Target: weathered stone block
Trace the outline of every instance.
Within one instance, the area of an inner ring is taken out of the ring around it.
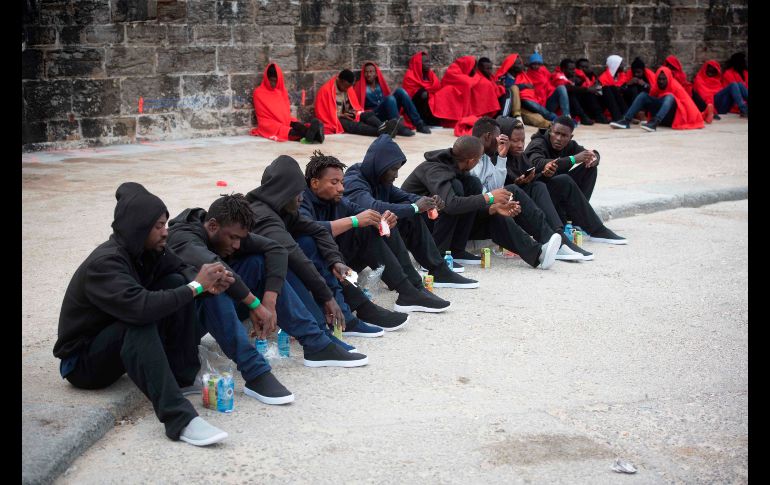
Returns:
[[[158,50],[158,58],[157,73],[198,73],[213,72],[216,67],[216,47],[182,47],[180,48],[167,48]]]
[[[36,49],[31,49],[27,48],[22,53],[22,79],[38,79],[44,77],[44,55],[43,51]]]
[[[111,120],[102,118],[87,118],[81,120],[81,127],[83,138],[98,138],[111,136]]]
[[[104,50],[100,49],[76,48],[67,48],[62,50],[47,51],[46,69],[48,77],[65,77],[69,76],[86,77],[96,77],[105,75],[102,66]]]
[[[437,43],[446,41],[444,37],[442,37],[442,33],[458,29],[468,32],[472,30],[475,36],[479,34],[478,28],[468,27],[463,27],[455,25],[451,25],[444,28],[419,28],[415,26],[405,26],[401,28],[402,36],[396,41],[403,41],[409,43],[421,44],[428,43]],[[499,38],[499,31],[496,36]]]
[[[274,45],[269,47],[269,62],[276,62],[280,67],[286,71],[293,71],[297,70],[298,64],[296,47],[293,45]]]
[[[112,120],[112,136],[120,137],[124,137],[135,138],[136,134],[136,118],[129,117],[127,118],[118,118]]]
[[[62,118],[66,117],[72,110],[72,81],[68,80],[54,80],[52,81],[29,81],[23,82],[24,113],[28,121],[32,121]]]
[[[408,65],[409,59],[416,53],[420,51],[425,51],[431,53],[431,60],[435,62],[434,57],[429,45],[423,44],[398,43],[390,46],[389,50],[390,62],[390,67],[399,67]]]
[[[140,97],[142,101],[142,113],[162,113],[176,110],[179,103],[180,93],[180,78],[172,76],[152,76],[148,77],[129,77],[121,81],[121,114],[139,114]]]
[[[640,41],[645,40],[647,33],[647,28],[640,26],[615,26],[613,29],[613,37],[612,35],[613,42],[616,41],[625,40],[629,42]],[[656,39],[647,39],[651,41]]]
[[[156,50],[152,47],[112,47],[106,49],[106,71],[109,76],[151,75],[155,73]]]
[[[169,25],[167,33],[167,46],[182,46],[191,43],[194,35],[192,26],[187,25]]]
[[[420,6],[420,20],[423,25],[438,24],[464,24],[466,18],[465,9],[463,6],[455,5],[437,5],[433,6]]]
[[[267,26],[261,27],[263,40],[265,44],[291,44],[295,43],[295,37],[294,33],[295,27],[287,25],[283,25],[281,26]]]
[[[182,23],[186,21],[187,17],[187,2],[178,0],[157,0],[157,21],[164,23]]]
[[[256,9],[255,16],[255,22],[260,25],[300,25],[300,2],[289,0],[272,0],[268,2],[255,2]],[[304,23],[301,25],[309,25]]]
[[[710,26],[705,29],[703,39],[705,41],[720,41],[729,39],[730,31],[730,27],[726,26]]]
[[[182,95],[181,108],[194,110],[205,109],[221,109],[230,106],[231,94],[229,88],[229,76],[207,75],[199,76],[182,76]]]
[[[739,41],[741,40],[746,41],[748,40],[748,25],[741,25],[739,26],[730,26],[730,41]]]
[[[28,47],[37,46],[50,46],[55,44],[56,42],[57,33],[56,28],[48,26],[42,26],[28,25],[24,27],[26,43]]]
[[[78,120],[72,119],[67,120],[63,120],[49,121],[47,124],[47,138],[49,142],[58,141],[73,141],[82,139],[80,131],[80,126]]]
[[[674,33],[670,27],[663,27],[651,26],[647,28],[647,35],[646,40],[655,42],[670,41],[670,34]]]
[[[516,10],[512,4],[500,3],[483,4],[471,2],[467,7],[467,18],[465,23],[469,25],[476,25],[484,27],[499,26],[505,26],[514,24],[516,20]]]
[[[129,45],[147,45],[158,46],[167,42],[167,26],[149,22],[137,22],[135,23],[129,23],[125,25],[127,40]]]
[[[263,69],[268,60],[268,47],[264,46],[250,46],[224,47],[217,47],[218,51],[218,71],[226,73],[255,73]]]
[[[261,75],[259,80],[254,75],[248,74],[241,75],[230,75],[230,86],[232,93],[232,105],[234,109],[253,109],[253,91],[261,80]],[[286,84],[289,84],[288,79],[286,79]]]
[[[364,36],[360,43],[371,45],[378,44],[388,44],[401,42],[403,40],[402,31],[406,32],[408,30],[419,30],[419,28],[412,26],[405,26],[401,27],[395,26],[370,26],[365,29]]]
[[[221,113],[221,127],[249,127],[254,126],[252,123],[252,118],[254,114],[253,110],[237,110]]]
[[[191,25],[212,24],[216,23],[217,8],[215,2],[212,0],[191,0],[187,2],[187,23]]]
[[[112,22],[128,22],[143,21],[155,19],[157,13],[156,0],[109,0],[111,4]]]
[[[42,143],[47,141],[47,124],[44,122],[27,122],[22,124],[22,146],[31,143]]]
[[[197,130],[215,130],[220,128],[220,112],[214,111],[204,111],[195,109],[197,110],[183,110],[179,113],[183,119],[188,122],[191,128]]]
[[[417,24],[420,22],[420,9],[418,5],[413,5],[407,0],[395,0],[393,3],[387,6],[386,23],[398,26]]]
[[[326,43],[327,39],[327,27],[323,26],[324,27],[299,27],[295,28],[295,44],[309,44]]]
[[[221,0],[216,0],[216,22],[224,24],[253,24],[255,20],[255,14],[254,5],[248,0],[233,1]]]
[[[740,6],[731,6],[732,21],[731,23],[735,26],[740,25],[744,25],[748,24],[748,8]]]
[[[366,26],[343,23],[330,27],[329,29],[328,44],[339,44],[343,45],[358,44],[365,38]]]
[[[199,25],[193,27],[195,44],[202,45],[227,45],[232,43],[232,27],[225,25]]]
[[[73,112],[82,117],[86,117],[111,116],[120,114],[120,88],[118,79],[92,80],[81,80],[79,79],[74,81],[73,85],[72,108]]]
[[[684,25],[697,24],[701,22],[705,13],[705,9],[698,8],[694,6],[690,7],[682,7],[679,6],[671,8],[671,25]]]
[[[149,139],[156,139],[175,132],[179,132],[189,126],[182,118],[181,114],[165,114],[163,115],[147,115],[139,116],[137,128],[137,136],[145,137]]]
[[[374,45],[370,46],[358,46],[353,48],[354,59],[351,70],[357,72],[365,61],[372,61],[382,68],[386,68],[390,67],[391,60],[389,54],[389,48],[386,46],[381,46]]]
[[[351,68],[352,60],[352,54],[350,46],[332,45],[324,46],[297,46],[300,62],[299,70],[311,70],[336,69],[340,70],[345,67]]]
[[[233,42],[237,45],[241,44],[250,45],[259,45],[263,44],[263,28],[253,24],[246,25],[234,25],[232,28],[232,36]],[[291,42],[293,42],[292,38]]]

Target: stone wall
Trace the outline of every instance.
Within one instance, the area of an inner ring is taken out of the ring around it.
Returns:
[[[275,61],[284,69],[292,103],[302,119],[310,116],[316,88],[345,66],[356,71],[366,59],[377,61],[392,87],[400,82],[409,57],[418,50],[429,50],[439,76],[453,59],[462,55],[488,56],[498,64],[509,52],[530,53],[537,48],[552,67],[563,57],[587,57],[598,67],[609,54],[616,53],[628,60],[639,54],[648,64],[657,65],[671,52],[677,55],[691,76],[705,59],[725,60],[731,53],[747,49],[748,1],[656,0],[562,2],[551,0],[446,1],[428,0],[345,1],[338,0],[24,0],[22,51],[23,150],[78,147],[184,137],[246,134],[256,124],[250,95],[268,61]],[[300,105],[304,89],[305,105]]]

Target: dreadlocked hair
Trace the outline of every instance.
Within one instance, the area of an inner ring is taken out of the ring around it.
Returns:
[[[243,194],[238,193],[228,195],[223,194],[211,204],[207,214],[208,219],[214,218],[222,226],[227,226],[233,224],[238,224],[250,231],[254,228],[255,222],[255,214],[250,206],[248,201]]]
[[[347,166],[336,158],[336,157],[324,155],[320,150],[315,150],[310,158],[309,162],[306,167],[305,174],[306,182],[309,188],[312,178],[319,178],[325,169],[330,168],[337,168],[344,171]]]

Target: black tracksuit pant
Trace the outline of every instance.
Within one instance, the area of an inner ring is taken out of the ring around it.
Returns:
[[[413,103],[424,123],[428,125],[433,125],[435,126],[440,125],[440,120],[433,115],[428,102],[429,96],[422,100],[422,93],[427,91],[423,88],[420,88],[412,98]]]
[[[586,200],[589,201],[594,190],[598,175],[598,167],[594,166],[590,168],[586,168],[584,164],[582,164],[565,174],[561,174],[572,178],[579,188],[585,197]],[[549,185],[549,191],[551,180],[557,176],[550,177],[540,176],[537,180],[541,181]]]
[[[162,319],[142,325],[132,325],[116,322],[103,329],[80,354],[75,368],[65,378],[76,387],[86,389],[100,389],[109,386],[126,373],[142,392],[151,401],[157,417],[165,426],[167,436],[173,440],[178,440],[182,430],[198,414],[191,403],[181,394],[180,387],[192,385],[199,369],[197,327],[193,302],[182,309]],[[156,290],[177,288],[187,282],[181,275],[173,274],[165,277],[150,289]]]
[[[382,122],[372,111],[366,111],[360,114],[359,122],[353,121],[340,117],[339,120],[343,128],[346,133],[377,137],[379,133],[378,129]]]
[[[628,105],[621,94],[620,89],[616,86],[606,86],[602,87],[601,105],[609,111],[611,116],[611,121],[620,121],[624,116],[628,109]]]
[[[587,115],[595,121],[602,124],[609,123],[603,113],[604,109],[601,105],[600,100],[601,97],[589,92],[584,92],[580,93],[574,93],[574,97]],[[578,113],[571,107],[571,113]]]
[[[597,232],[603,227],[603,223],[572,178],[565,174],[552,176],[548,184],[538,180],[524,186],[522,188],[543,212],[551,228],[558,233],[563,233],[564,223],[568,220],[586,230],[589,234]]]

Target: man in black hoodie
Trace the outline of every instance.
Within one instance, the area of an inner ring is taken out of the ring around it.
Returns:
[[[565,174],[573,179],[585,197],[587,203],[590,199],[598,176],[597,169],[600,158],[599,151],[586,149],[573,140],[574,121],[568,117],[562,116],[556,118],[549,129],[541,129],[532,135],[531,140],[524,152],[524,156],[535,169],[537,179],[545,183],[550,193],[553,184],[554,196],[561,197],[569,187],[564,185],[564,179],[560,180],[558,176]],[[626,239],[619,236],[604,226],[593,233],[589,232],[591,241],[613,244],[627,244]]]
[[[408,312],[412,311],[441,312],[450,306],[449,302],[442,299],[425,289],[421,278],[414,268],[405,249],[397,256],[385,242],[387,238],[394,237],[392,233],[387,236],[381,236],[379,230],[381,222],[389,223],[390,232],[396,229],[397,216],[388,210],[381,214],[373,209],[364,209],[343,196],[344,189],[343,180],[345,165],[334,157],[315,151],[306,168],[305,175],[308,186],[305,190],[300,211],[311,219],[316,220],[329,230],[350,266],[358,272],[368,266],[373,269],[383,266],[382,279],[391,290],[395,289],[399,295],[394,307],[396,311]],[[399,327],[384,329],[394,330]]]
[[[218,263],[205,265],[197,272],[166,247],[168,211],[162,201],[139,184],[128,182],[120,185],[116,192],[117,203],[110,238],[95,249],[75,272],[66,290],[59,319],[58,338],[53,350],[54,356],[61,359],[60,372],[73,386],[84,389],[100,389],[111,385],[125,373],[151,401],[156,415],[165,426],[166,434],[172,440],[182,440],[201,447],[227,438],[227,433],[209,424],[199,416],[180,388],[192,386],[199,367],[193,299],[204,292],[217,294],[226,289],[234,280],[224,266]]]
[[[406,156],[397,144],[387,135],[381,135],[369,146],[362,162],[353,165],[347,169],[344,179],[346,197],[363,208],[372,209],[379,212],[390,211],[398,217],[398,224],[386,241],[392,252],[398,256],[405,273],[416,286],[419,275],[414,271],[406,251],[411,252],[417,262],[434,276],[434,287],[465,288],[478,288],[479,282],[454,273],[464,271],[462,264],[455,262],[452,272],[447,266],[432,236],[423,216],[431,209],[441,210],[444,206],[443,200],[438,196],[420,196],[401,189],[394,185],[399,170],[406,162]]]
[[[478,164],[485,148],[479,138],[471,136],[460,136],[450,149],[437,150],[425,153],[426,160],[416,167],[402,185],[402,189],[414,194],[427,195],[438,194],[446,203],[436,222],[433,233],[440,248],[442,243],[456,251],[464,250],[468,239],[491,239],[497,244],[520,255],[522,259],[533,267],[548,269],[553,263],[561,242],[560,237],[554,234],[546,244],[542,245],[534,241],[512,218],[521,210],[517,202],[512,200],[512,194],[506,188],[500,188],[484,193],[480,179],[468,173]]]
[[[335,366],[344,367],[357,367],[368,363],[365,355],[350,353],[335,343],[324,333],[325,320],[317,321],[285,278],[287,273],[287,250],[276,242],[249,232],[254,223],[254,214],[244,196],[240,194],[222,196],[212,203],[208,212],[201,208],[187,209],[169,222],[168,246],[187,263],[195,267],[212,262],[219,262],[234,273],[235,282],[229,287],[226,293],[202,299],[197,304],[200,323],[217,341],[228,358],[235,362],[245,381],[244,393],[267,404],[284,404],[294,401],[294,396],[272,374],[270,365],[258,351],[242,326],[239,313],[250,316],[257,338],[265,338],[275,330],[276,324],[284,331],[298,339],[304,350],[304,364],[309,367]]]
[[[265,169],[260,186],[248,193],[246,197],[255,213],[255,228],[251,231],[281,243],[289,251],[289,267],[313,295],[316,301],[322,303],[327,323],[331,326],[335,319],[342,325],[344,332],[351,336],[361,336],[366,337],[381,336],[384,332],[382,328],[393,327],[404,322],[409,315],[389,311],[379,307],[369,300],[358,287],[346,281],[345,277],[350,271],[332,236],[322,225],[299,213],[302,194],[306,186],[303,175],[296,160],[282,154]],[[344,344],[346,350],[352,350],[351,346]],[[351,311],[357,311],[357,318]],[[366,323],[367,321],[381,328]]]

